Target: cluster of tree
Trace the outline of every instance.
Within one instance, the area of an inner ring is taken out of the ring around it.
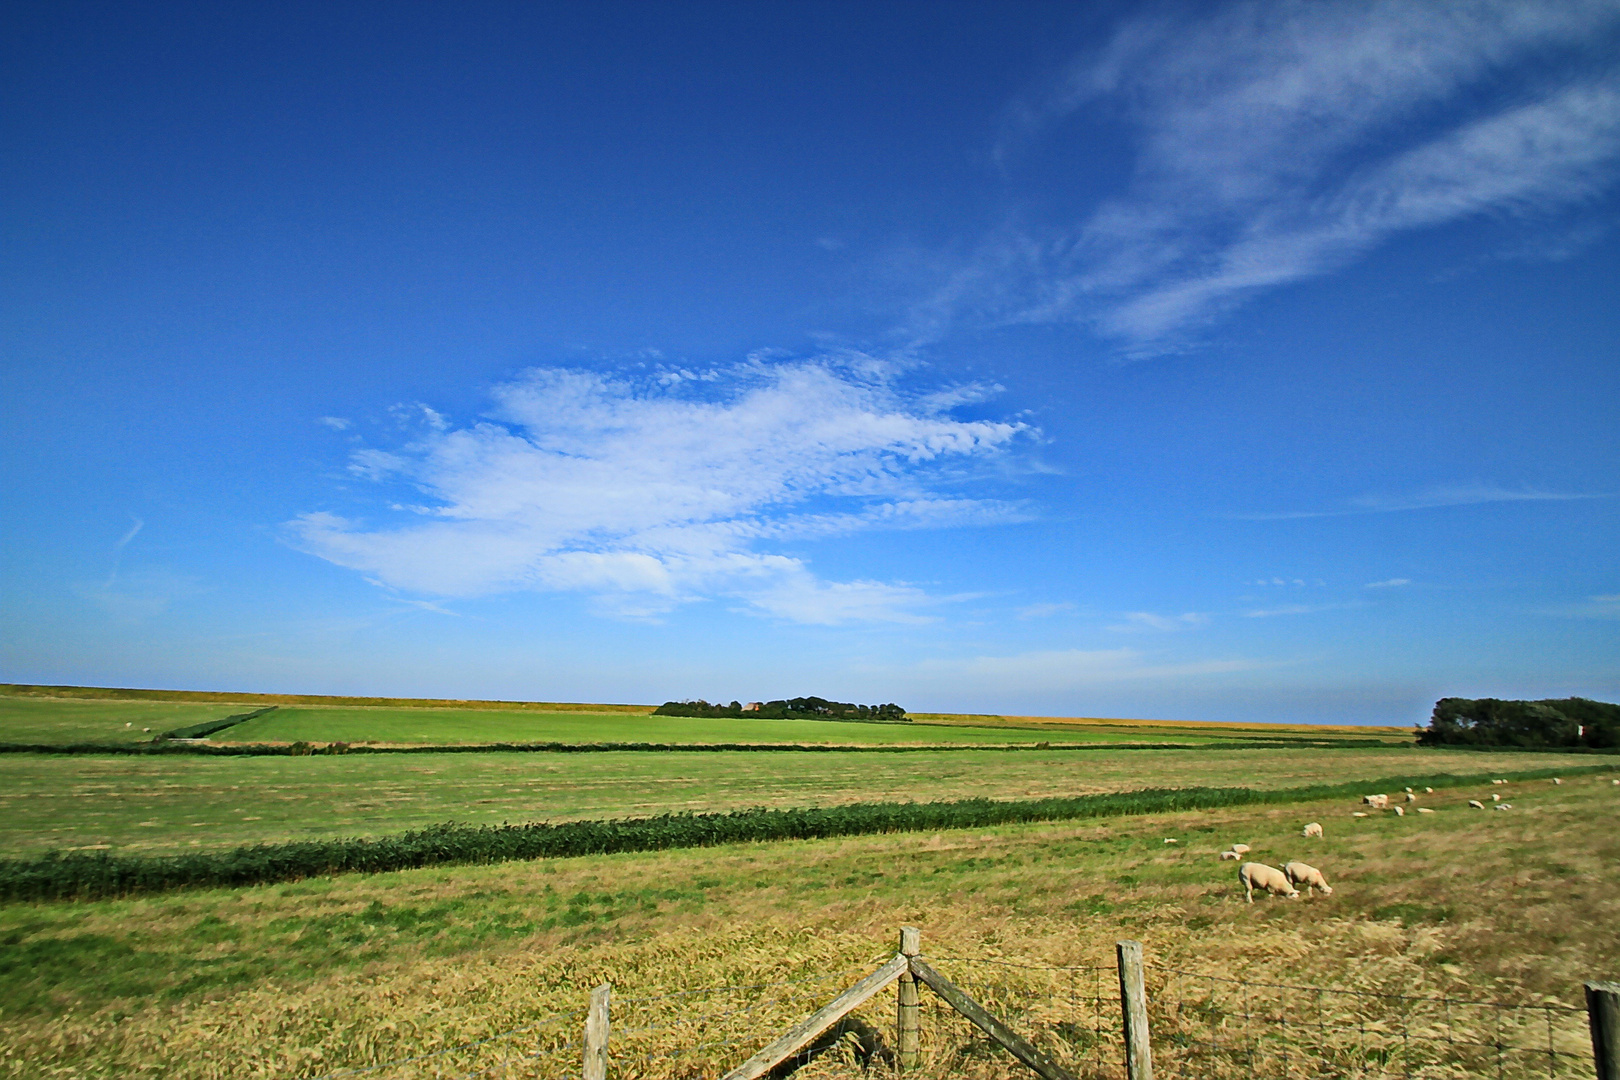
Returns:
[[[1428,727],[1418,730],[1417,742],[1421,745],[1487,745],[1533,747],[1576,747],[1611,748],[1620,745],[1620,706],[1581,698],[1551,699],[1537,701],[1448,698],[1437,701]]]
[[[710,703],[702,699],[665,703],[654,711],[654,715],[694,717],[740,717],[782,719],[817,719],[857,721],[910,722],[905,710],[896,704],[869,705],[831,701],[820,697],[810,696],[764,702],[759,709],[744,711],[741,702],[733,701],[728,704]]]

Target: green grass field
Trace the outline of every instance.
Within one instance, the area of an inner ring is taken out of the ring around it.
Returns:
[[[160,732],[245,711],[245,707],[215,704],[144,701],[84,701],[23,698],[0,695],[0,742],[55,745],[78,743],[117,744],[149,740]]]
[[[318,837],[390,834],[445,821],[490,823],[618,817],[767,806],[826,806],[853,802],[1066,796],[1156,786],[1242,786],[1272,788],[1423,771],[1475,775],[1548,766],[1546,755],[1349,748],[1306,755],[1270,750],[1041,750],[878,753],[849,752],[516,754],[480,753],[314,757],[192,757],[0,755],[0,855],[32,854],[52,849],[101,849],[154,853]]]
[[[857,970],[890,953],[897,924],[921,925],[928,955],[1049,964],[1110,964],[1114,939],[1141,939],[1153,964],[1267,980],[1497,1000],[1578,1002],[1580,981],[1620,973],[1620,939],[1609,932],[1620,912],[1620,788],[1592,779],[1517,785],[1509,815],[1465,810],[1462,800],[1493,789],[1446,791],[1436,815],[1351,819],[1347,803],[1251,808],[919,835],[876,836],[417,871],[114,901],[0,907],[1,1076],[306,1076],[422,1053],[580,1007],[590,985],[611,979],[621,1025],[638,996],[722,983],[763,982]],[[1338,886],[1333,898],[1246,904],[1218,850],[1241,839],[1266,863],[1306,856]],[[787,1007],[747,1030],[757,1046],[796,1013]],[[452,1058],[432,1067],[459,1076],[491,1058]],[[1302,841],[1298,827],[1310,819],[1328,826],[1324,840]],[[747,1045],[712,1052],[723,1065],[746,1057]]]
[[[442,821],[490,823],[877,801],[1027,798],[1180,786],[1285,787],[1444,771],[1479,779],[1420,799],[1437,814],[1354,818],[1351,799],[1078,821],[459,866],[117,900],[0,904],[0,1077],[315,1077],[472,1041],[581,1004],[590,985],[611,980],[624,1030],[633,1030],[640,996],[711,985],[825,978],[881,959],[901,922],[922,926],[929,955],[1017,963],[1109,965],[1116,938],[1143,940],[1152,962],[1211,973],[1238,970],[1271,981],[1529,1001],[1576,1001],[1580,979],[1620,976],[1620,789],[1601,776],[1490,786],[1488,776],[1599,759],[1355,745],[1404,737],[1401,731],[943,715],[909,726],[648,717],[632,707],[570,712],[484,703],[285,701],[277,711],[220,734],[239,740],[464,745],[498,741],[852,744],[894,751],[438,753],[242,757],[0,754],[0,858],[68,848],[159,854],[322,837],[389,834]],[[118,742],[248,709],[263,700],[241,695],[174,701],[102,691],[68,698],[0,691],[0,742]],[[622,1080],[677,1080],[732,1063],[816,1004],[822,983],[763,1005],[703,1067],[650,1064],[710,1037],[693,1024],[709,1004],[674,1005],[643,1033],[648,1065],[615,1065]],[[1245,905],[1218,850],[1241,839],[1266,863],[1306,856],[1338,886],[1332,898]],[[502,1065],[499,1041],[373,1076],[460,1075]],[[1021,1076],[966,1033],[946,1073],[989,1080]],[[984,984],[979,991],[1033,1025],[1044,1005],[1030,988]],[[572,1050],[548,1064],[519,1065],[508,1076],[562,1077],[579,1066]],[[1469,811],[1465,800],[1510,791],[1512,813]],[[1109,744],[1205,741],[1193,749],[1127,749]],[[1320,842],[1298,836],[1309,819],[1328,827]],[[1217,745],[1255,738],[1277,743],[1265,749]]]

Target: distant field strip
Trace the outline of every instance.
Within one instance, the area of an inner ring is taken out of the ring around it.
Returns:
[[[1450,750],[1346,749],[1321,754],[1268,750],[1099,750],[915,750],[902,753],[781,751],[767,754],[628,754],[607,752],[535,755],[487,753],[309,757],[72,757],[20,754],[0,755],[0,854],[15,856],[55,849],[91,848],[150,853],[340,836],[376,836],[446,822],[556,821],[789,806],[832,806],[855,802],[987,798],[998,800],[1077,796],[1152,787],[1237,786],[1265,789],[1400,773],[1437,772],[1482,776],[1489,769],[1573,768],[1578,762],[1525,753],[1486,756]]]
[[[1016,801],[977,799],[927,803],[859,803],[812,809],[753,809],[722,813],[666,815],[650,818],[578,821],[555,824],[481,826],[448,824],[390,837],[296,842],[172,856],[115,855],[105,851],[0,861],[0,900],[23,901],[107,897],[194,887],[239,887],[341,873],[375,873],[434,866],[712,846],[718,844],[816,839],[882,833],[970,828],[1353,797],[1372,788],[1388,790],[1425,785],[1441,788],[1480,784],[1480,777],[1437,774],[1263,790],[1248,787],[1159,789]],[[1545,769],[1503,774],[1514,780],[1546,779],[1560,770]],[[1561,770],[1570,775],[1613,772],[1613,765]]]

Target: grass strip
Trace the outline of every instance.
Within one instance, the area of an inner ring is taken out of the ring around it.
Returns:
[[[899,745],[764,743],[503,743],[432,744],[383,746],[345,743],[242,743],[217,745],[155,741],[135,743],[68,743],[62,744],[0,743],[0,754],[12,753],[80,755],[311,756],[373,754],[531,753],[688,752],[910,753],[920,751],[1145,750],[1320,749],[1417,749],[1411,741],[1261,739],[1257,740],[1226,740],[1194,743],[1160,742],[1054,741],[999,744],[955,743],[918,743]],[[1446,747],[1442,749],[1499,749],[1525,753],[1616,753],[1620,751],[1578,748]]]
[[[1162,789],[1019,801],[980,799],[923,803],[856,803],[837,807],[798,809],[753,809],[729,812],[494,826],[447,823],[390,837],[319,840],[245,846],[226,851],[164,856],[135,856],[98,852],[50,853],[36,858],[0,860],[0,902],[90,899],[191,888],[241,887],[344,873],[377,873],[437,866],[701,847],[732,843],[812,839],[895,832],[980,828],[1009,824],[1126,816],[1249,805],[1315,801],[1407,787],[1453,787],[1480,783],[1485,778],[1445,773],[1266,790],[1242,787]],[[1600,765],[1567,770],[1539,769],[1506,774],[1515,781],[1614,771],[1616,766]]]

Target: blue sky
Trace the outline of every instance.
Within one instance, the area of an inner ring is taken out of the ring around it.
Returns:
[[[13,5],[0,49],[1,393],[4,402],[0,679],[25,682],[558,700],[744,699],[809,693],[930,710],[1335,722],[1416,723],[1439,696],[1620,696],[1620,3],[394,5]]]

